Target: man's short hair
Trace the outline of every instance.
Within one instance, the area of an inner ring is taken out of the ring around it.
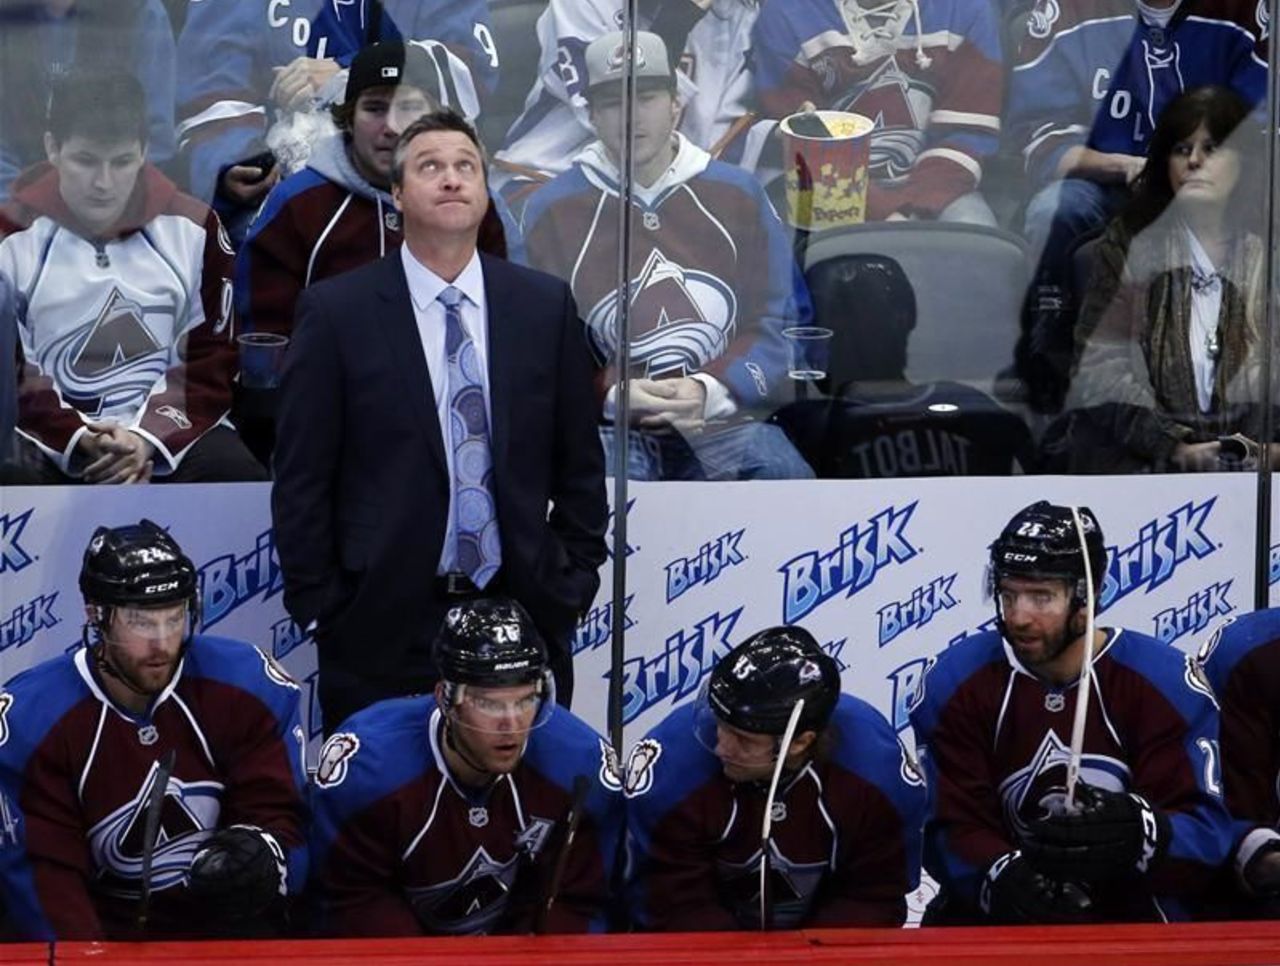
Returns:
[[[145,146],[149,137],[144,90],[137,78],[126,71],[96,71],[74,70],[53,83],[49,105],[46,128],[56,144],[61,144],[71,137],[77,135],[94,140],[111,141],[135,138]]]
[[[391,177],[391,185],[403,185],[404,158],[411,141],[421,134],[442,131],[455,131],[466,135],[475,146],[479,154],[487,177],[487,159],[485,151],[474,129],[464,116],[451,108],[442,109],[425,114],[413,122],[402,132],[394,150]]]

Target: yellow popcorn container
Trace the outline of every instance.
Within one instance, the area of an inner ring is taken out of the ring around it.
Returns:
[[[780,122],[783,139],[786,197],[790,221],[797,228],[814,230],[858,224],[865,221],[871,132],[875,123],[864,115],[848,112],[822,110],[790,115]]]

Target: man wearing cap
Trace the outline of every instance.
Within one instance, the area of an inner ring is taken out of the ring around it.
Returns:
[[[355,268],[398,248],[402,239],[401,215],[392,201],[390,183],[393,148],[401,132],[416,118],[441,106],[438,70],[430,55],[418,44],[389,41],[366,46],[352,61],[344,99],[330,110],[340,132],[316,145],[306,168],[284,180],[272,193],[250,229],[236,263],[237,306],[242,330],[290,334],[297,295],[311,283]],[[482,223],[480,248],[505,258],[504,229],[496,210],[491,207]]]
[[[699,699],[675,710],[631,749],[626,775],[628,842],[631,859],[627,894],[630,913],[641,928],[668,931],[760,929],[762,832],[766,810],[773,816],[767,848],[769,927],[901,926],[906,915],[905,895],[918,885],[926,792],[920,772],[884,717],[864,701],[841,692],[838,665],[803,627],[774,627],[757,632],[720,659]],[[768,795],[778,756],[784,758],[775,793]],[[783,745],[792,716],[797,724],[789,744]]]
[[[634,64],[638,89],[632,143],[636,182],[630,287],[631,423],[637,430],[629,471],[633,478],[702,479],[805,478],[813,473],[778,428],[759,421],[788,396],[786,327],[806,324],[811,308],[784,229],[761,189],[746,172],[715,160],[674,129],[679,107],[667,47],[656,33],[639,32]],[[589,343],[602,366],[615,358],[619,319],[616,226],[621,218],[619,160],[622,147],[622,33],[616,31],[591,42],[585,54],[591,120],[599,139],[576,158],[573,167],[530,198],[523,220],[529,263],[569,280],[587,323]],[[599,413],[611,424],[616,409],[616,370],[610,366],[598,375]]]
[[[272,503],[286,607],[300,626],[314,624],[326,734],[350,713],[380,698],[427,691],[437,678],[428,646],[450,606],[483,592],[509,594],[528,610],[546,642],[560,697],[566,705],[572,685],[570,635],[598,590],[607,515],[601,450],[596,432],[589,356],[571,291],[562,281],[477,251],[477,235],[490,204],[483,153],[472,127],[456,112],[442,111],[419,118],[403,132],[392,160],[392,198],[403,219],[404,244],[379,260],[307,288],[299,299],[295,333],[284,363]]]

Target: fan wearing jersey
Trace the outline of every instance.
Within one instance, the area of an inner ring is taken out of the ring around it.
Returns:
[[[1109,626],[1095,629],[1090,676],[1084,678],[1090,575],[1097,595],[1108,561],[1101,529],[1088,509],[1054,505],[1042,500],[1017,512],[990,548],[989,588],[996,601],[997,630],[976,634],[945,650],[924,676],[911,713],[921,763],[931,787],[931,811],[925,832],[925,868],[942,886],[924,921],[941,924],[1163,921],[1188,918],[1206,891],[1231,847],[1231,823],[1222,799],[1218,752],[1219,708],[1194,658],[1142,634]],[[1088,711],[1081,744],[1073,748],[1073,718],[1082,680],[1089,681]],[[1080,780],[1070,798],[1068,771],[1078,747]]]
[[[918,885],[926,787],[914,761],[883,717],[862,700],[841,692],[837,664],[802,627],[774,627],[756,633],[721,658],[699,698],[677,709],[636,744],[629,755],[626,784],[628,841],[632,862],[626,891],[631,915],[640,928],[669,931],[756,929],[761,928],[761,862],[767,848],[770,928],[902,925],[906,914],[905,895]],[[761,838],[770,782],[779,756],[783,757],[781,776],[771,802],[772,826],[767,843]],[[790,744],[782,748],[793,709],[804,700]]]
[[[631,368],[629,476],[644,479],[717,479],[808,478],[813,473],[779,428],[759,421],[791,393],[784,327],[807,324],[812,309],[784,228],[761,189],[746,172],[715,160],[676,130],[675,75],[664,42],[656,34],[640,31],[635,56],[637,103],[632,141],[635,178],[629,318]],[[529,264],[567,280],[584,315],[589,343],[601,368],[598,380],[607,447],[613,445],[617,398],[615,360],[622,309],[616,283],[621,192],[623,33],[614,31],[590,43],[585,55],[592,122],[599,138],[576,159],[573,167],[529,199],[522,223]]]
[[[350,716],[324,744],[315,780],[313,844],[321,922],[326,933],[342,936],[393,936],[602,931],[622,822],[621,784],[610,748],[585,723],[555,703],[545,645],[523,607],[508,598],[477,598],[449,609],[433,648],[441,679],[432,695],[384,700]]]
[[[1263,914],[1276,917],[1280,908],[1280,731],[1280,610],[1271,608],[1231,617],[1206,643],[1198,657],[1221,704],[1221,748],[1225,802],[1235,822],[1233,869],[1242,899],[1237,897],[1230,910],[1233,918],[1247,918]]]
[[[764,4],[753,30],[756,91],[765,115],[779,119],[808,105],[858,113],[876,122],[870,145],[870,185],[867,202],[867,219],[914,218],[996,225],[993,214],[978,190],[985,163],[998,149],[1003,82],[998,22],[992,4],[970,0],[794,0]]]
[[[190,559],[164,530],[145,518],[139,524],[96,529],[85,553],[79,582],[87,610],[83,646],[19,674],[0,693],[0,896],[17,937],[29,940],[119,940],[269,935],[283,928],[286,899],[300,893],[306,877],[305,737],[299,719],[299,687],[265,654],[243,642],[193,634],[200,621],[197,573]]]

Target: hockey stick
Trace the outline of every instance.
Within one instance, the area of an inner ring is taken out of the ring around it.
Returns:
[[[789,719],[779,749],[766,799],[762,824],[761,843],[760,890],[760,931],[768,931],[771,925],[772,915],[772,906],[768,880],[769,870],[769,853],[771,833],[773,805],[788,752],[796,731],[806,701],[802,698],[797,700]]]
[[[577,831],[590,787],[589,779],[584,775],[579,775],[574,778],[570,808],[566,816],[566,832],[555,862],[552,873],[542,900],[539,905],[534,928],[534,933],[539,936],[545,933],[550,912],[559,892],[567,866],[568,859]]]
[[[1077,698],[1073,723],[1066,783],[1066,806],[1069,813],[1076,811],[1075,792],[1079,777],[1088,707],[1092,688],[1095,623],[1094,611],[1095,605],[1094,581],[1083,526],[1078,507],[1072,505],[1071,510],[1083,560],[1086,589],[1086,621],[1083,663],[1077,686]]]
[[[160,818],[176,758],[176,749],[171,749],[159,763],[152,787],[149,791],[144,822],[144,834],[141,871],[141,892],[137,918],[137,924],[140,931],[145,932],[149,917],[151,893],[151,876],[155,846],[159,835]]]

